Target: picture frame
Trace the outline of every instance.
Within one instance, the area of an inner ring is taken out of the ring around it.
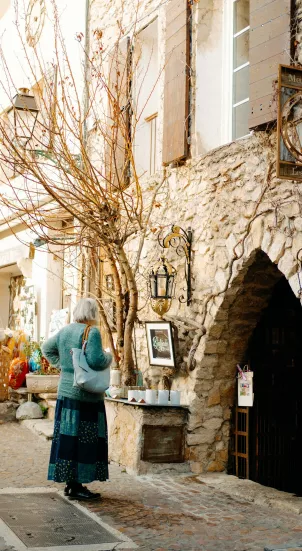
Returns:
[[[171,322],[162,321],[154,322],[145,322],[149,359],[150,366],[169,367],[175,367],[175,356],[173,335]]]

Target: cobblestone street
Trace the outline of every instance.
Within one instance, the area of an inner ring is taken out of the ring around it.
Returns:
[[[137,544],[140,551],[250,551],[262,551],[266,546],[278,549],[284,544],[295,546],[302,545],[302,527],[301,516],[295,513],[279,511],[249,503],[242,499],[234,498],[200,481],[197,477],[188,475],[173,475],[132,477],[113,464],[110,469],[110,482],[103,484],[95,483],[90,487],[101,490],[103,498],[101,502],[88,505],[89,510],[97,513],[103,521],[132,539]],[[16,424],[2,424],[0,428],[1,456],[0,473],[0,488],[51,487],[51,483],[46,481],[46,474],[50,444],[27,429]],[[8,550],[4,540],[0,538],[0,551]]]

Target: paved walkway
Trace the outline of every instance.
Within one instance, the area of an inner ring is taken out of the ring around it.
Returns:
[[[100,489],[103,497],[101,502],[88,505],[89,509],[99,515],[103,521],[135,541],[140,551],[262,551],[267,547],[283,548],[283,544],[302,545],[302,516],[288,511],[279,511],[250,503],[241,498],[235,498],[193,476],[183,475],[175,475],[132,477],[116,466],[110,466],[110,482],[101,484],[95,483],[90,488]],[[14,424],[0,425],[0,488],[50,487],[63,488],[46,481],[46,475],[50,443],[37,436],[24,427]],[[0,536],[0,551],[7,551],[6,547]]]

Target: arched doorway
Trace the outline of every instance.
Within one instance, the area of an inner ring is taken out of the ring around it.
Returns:
[[[254,405],[249,412],[249,473],[252,480],[287,492],[302,493],[301,459],[300,448],[302,433],[302,309],[299,301],[295,296],[286,280],[283,276],[275,286],[268,305],[263,312],[250,340],[247,355],[250,367],[254,372]]]

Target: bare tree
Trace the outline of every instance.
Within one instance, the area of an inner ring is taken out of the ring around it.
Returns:
[[[81,90],[65,44],[55,0],[51,0],[54,33],[53,60],[47,64],[36,47],[29,49],[23,37],[20,18],[17,11],[16,26],[39,111],[33,135],[29,139],[33,114],[26,106],[23,118],[23,136],[16,136],[14,118],[18,113],[15,106],[0,117],[1,205],[8,224],[16,217],[23,220],[43,242],[51,246],[60,244],[62,248],[79,247],[84,255],[86,277],[94,275],[94,292],[100,303],[101,323],[123,372],[123,380],[128,383],[133,381],[134,366],[132,336],[138,309],[138,291],[137,278],[142,248],[149,227],[151,214],[157,195],[165,180],[165,171],[158,172],[152,183],[152,193],[143,198],[134,149],[135,133],[143,112],[137,111],[132,91],[137,61],[133,55],[135,27],[128,38],[121,27],[114,47],[109,51],[104,49],[101,30],[95,30],[89,50],[87,37],[80,33],[75,38],[82,52],[85,84]],[[1,85],[11,103],[17,87],[11,75],[5,54],[1,49],[2,74]],[[116,335],[104,304],[104,298],[110,296],[116,305]],[[105,287],[100,272],[100,264],[104,259],[109,267],[114,282],[109,289]],[[135,257],[128,252],[128,242],[135,237],[137,242]],[[158,83],[159,75],[154,75],[154,83],[150,90],[149,98]],[[144,74],[139,81],[143,87]],[[137,86],[136,99],[141,90]]]

